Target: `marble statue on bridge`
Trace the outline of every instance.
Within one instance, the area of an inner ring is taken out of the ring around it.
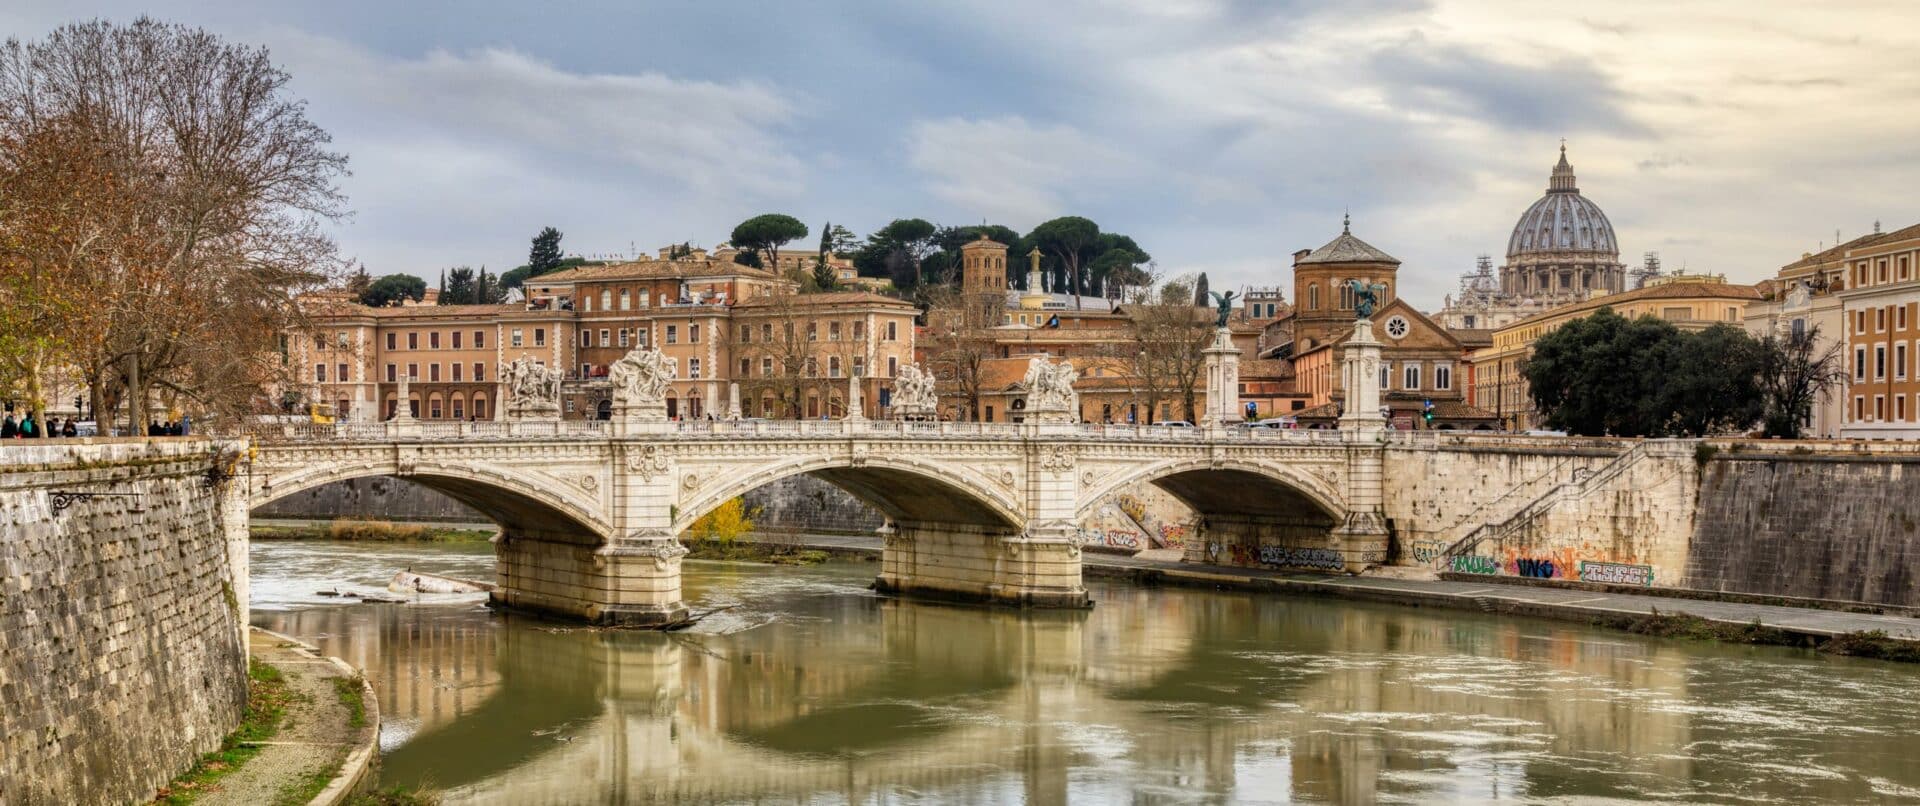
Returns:
[[[562,375],[558,369],[547,367],[523,355],[508,364],[500,371],[507,395],[507,416],[514,419],[533,419],[558,418],[560,411],[559,399]]]
[[[659,351],[648,348],[636,348],[609,366],[609,375],[615,404],[648,408],[659,406],[664,414],[664,402],[669,385],[677,376],[677,360]]]
[[[891,399],[892,414],[898,419],[926,419],[934,416],[937,409],[937,397],[934,377],[915,364],[907,364],[898,370]]]
[[[1022,382],[1027,391],[1027,415],[1037,422],[1077,422],[1079,417],[1078,393],[1074,388],[1077,372],[1069,360],[1055,364],[1044,357],[1034,357]]]

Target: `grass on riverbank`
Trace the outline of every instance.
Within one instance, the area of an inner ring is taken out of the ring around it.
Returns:
[[[161,789],[154,802],[161,804],[190,804],[201,794],[216,788],[219,780],[230,774],[262,750],[258,743],[270,739],[278,733],[286,715],[287,708],[298,696],[290,690],[280,670],[254,659],[249,663],[247,700],[241,724],[223,740],[219,750],[203,755],[192,768]]]
[[[1920,643],[1892,638],[1882,631],[1851,632],[1824,639],[1790,632],[1758,623],[1735,624],[1713,621],[1687,614],[1665,613],[1655,610],[1647,616],[1607,616],[1595,620],[1596,624],[1642,635],[1757,645],[1770,645],[1808,648],[1827,654],[1914,663],[1920,663]]]
[[[333,682],[339,699],[349,712],[348,726],[358,730],[366,725],[366,710],[364,698],[364,680],[358,675],[351,677],[334,678]]]
[[[249,529],[253,539],[315,539],[382,542],[486,542],[494,536],[493,530],[438,527],[373,520],[343,518],[324,525],[256,524]]]
[[[431,790],[415,789],[397,785],[389,788],[356,794],[347,800],[347,806],[437,806],[441,801],[440,794]]]

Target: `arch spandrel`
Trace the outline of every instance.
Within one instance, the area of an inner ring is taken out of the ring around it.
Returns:
[[[256,473],[263,476],[250,490],[249,504],[252,509],[333,482],[381,476],[407,479],[445,494],[482,513],[512,533],[533,534],[582,542],[604,542],[615,534],[596,499],[586,494],[575,495],[552,477],[483,462],[472,466],[444,463],[387,461],[356,461],[331,464],[308,464],[276,470],[256,465]]]
[[[947,523],[1018,532],[1027,520],[1008,472],[992,482],[982,472],[908,458],[870,456],[861,458],[839,457],[806,457],[748,468],[697,468],[690,470],[696,483],[684,489],[673,529],[677,534],[728,500],[762,486],[797,475],[810,475],[836,485],[897,522]],[[703,475],[724,473],[724,477],[705,484]]]
[[[1301,465],[1228,459],[1196,458],[1146,463],[1131,471],[1110,476],[1082,492],[1076,521],[1086,519],[1115,494],[1137,483],[1154,483],[1200,513],[1258,516],[1296,516],[1304,512],[1322,514],[1337,521],[1346,513],[1345,500],[1333,480]]]

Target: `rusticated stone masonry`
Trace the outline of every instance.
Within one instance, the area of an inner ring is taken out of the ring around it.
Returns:
[[[246,692],[244,564],[235,572],[234,550],[244,563],[244,511],[238,536],[228,533],[235,519],[222,517],[225,482],[207,472],[239,454],[240,444],[183,439],[162,441],[62,440],[0,446],[0,759],[0,804],[142,803],[200,754],[214,749],[240,719]],[[229,504],[244,507],[244,498],[228,497]]]

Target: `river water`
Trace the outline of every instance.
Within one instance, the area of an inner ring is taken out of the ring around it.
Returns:
[[[259,541],[252,545],[254,622],[310,641],[368,671],[382,707],[382,784],[429,785],[452,803],[1329,803],[1892,802],[1920,799],[1920,668],[1788,650],[1654,639],[1548,621],[1282,596],[1149,588],[1089,580],[1098,605],[1088,613],[1032,613],[926,604],[877,597],[866,589],[878,566],[853,562],[805,568],[687,562],[684,588],[695,612],[721,609],[688,631],[670,634],[592,629],[487,611],[478,596],[444,595],[409,604],[344,604],[318,590],[376,591],[401,567],[489,579],[491,547]]]

